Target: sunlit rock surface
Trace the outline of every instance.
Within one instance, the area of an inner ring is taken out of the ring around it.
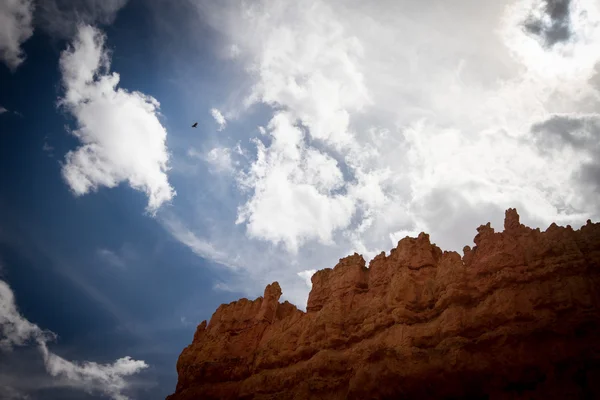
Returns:
[[[267,286],[264,296],[252,301],[244,299],[219,307],[210,320],[199,325],[191,344],[182,351],[177,364],[179,378],[176,391],[168,400],[215,399],[424,399],[449,398],[498,399],[600,399],[600,225],[589,222],[579,230],[551,225],[544,233],[521,225],[516,210],[508,209],[503,232],[495,232],[489,224],[479,226],[474,248],[465,247],[463,256],[455,252],[445,252],[431,243],[427,234],[402,239],[387,257],[383,252],[367,266],[358,253],[340,260],[335,268],[318,271],[312,278],[312,287],[305,314],[288,302],[278,303],[282,292],[277,282]]]

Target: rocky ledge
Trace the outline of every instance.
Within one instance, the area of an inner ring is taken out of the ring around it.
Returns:
[[[431,243],[427,234],[402,239],[387,257],[383,252],[371,261],[368,268],[363,257],[357,254],[342,259],[335,268],[321,270],[314,274],[306,314],[288,302],[278,303],[282,292],[277,282],[267,285],[263,296],[253,301],[243,299],[219,306],[208,324],[204,321],[198,326],[191,345],[184,349],[177,362],[178,380],[176,391],[167,400],[210,399],[424,399],[451,398],[496,399],[600,399],[600,224],[589,222],[579,230],[553,224],[544,232],[521,225],[516,210],[508,209],[503,232],[495,232],[489,223],[478,228],[474,248],[464,247],[464,257],[455,252],[444,252]]]

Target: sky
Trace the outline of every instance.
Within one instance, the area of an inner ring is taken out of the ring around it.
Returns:
[[[426,232],[441,249],[459,251],[472,244],[477,227],[488,222],[501,231],[505,209],[515,207],[526,225],[546,229],[552,222],[576,228],[600,216],[600,5],[596,0],[394,1],[184,0],[175,4],[166,0],[5,0],[0,5],[0,399],[161,399],[175,390],[177,356],[191,341],[197,324],[210,317],[218,305],[244,297],[257,298],[268,283],[279,281],[285,299],[305,309],[312,274],[355,252],[369,259],[394,247],[401,238]]]

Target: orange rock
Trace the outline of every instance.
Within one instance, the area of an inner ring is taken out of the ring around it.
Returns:
[[[482,399],[600,399],[600,225],[589,222],[579,230],[551,225],[544,233],[521,225],[516,210],[510,208],[506,213],[503,232],[495,232],[489,223],[478,228],[474,248],[465,247],[463,258],[457,252],[442,252],[423,232],[416,238],[403,238],[387,257],[384,252],[375,257],[367,269],[364,258],[357,254],[341,259],[335,268],[322,270],[314,274],[306,314],[288,302],[280,303],[281,289],[277,282],[267,286],[264,296],[252,301],[244,299],[219,307],[210,320],[199,325],[191,345],[184,349],[177,362],[178,385],[168,400],[213,399],[397,399],[473,398]]]

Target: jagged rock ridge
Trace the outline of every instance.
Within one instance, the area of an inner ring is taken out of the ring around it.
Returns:
[[[176,391],[168,400],[209,399],[424,399],[447,398],[508,399],[557,399],[600,398],[600,294],[600,224],[588,223],[579,230],[553,224],[544,232],[521,225],[516,210],[508,209],[503,232],[494,232],[489,223],[478,228],[474,248],[465,247],[463,258],[456,252],[444,252],[431,243],[427,234],[402,239],[388,257],[383,252],[371,261],[368,269],[362,256],[355,254],[340,260],[337,266],[313,274],[306,314],[288,302],[278,303],[282,291],[277,282],[267,286],[264,296],[252,301],[245,299],[219,306],[207,326],[206,321],[198,326],[192,344],[184,349],[177,362],[178,380]]]

